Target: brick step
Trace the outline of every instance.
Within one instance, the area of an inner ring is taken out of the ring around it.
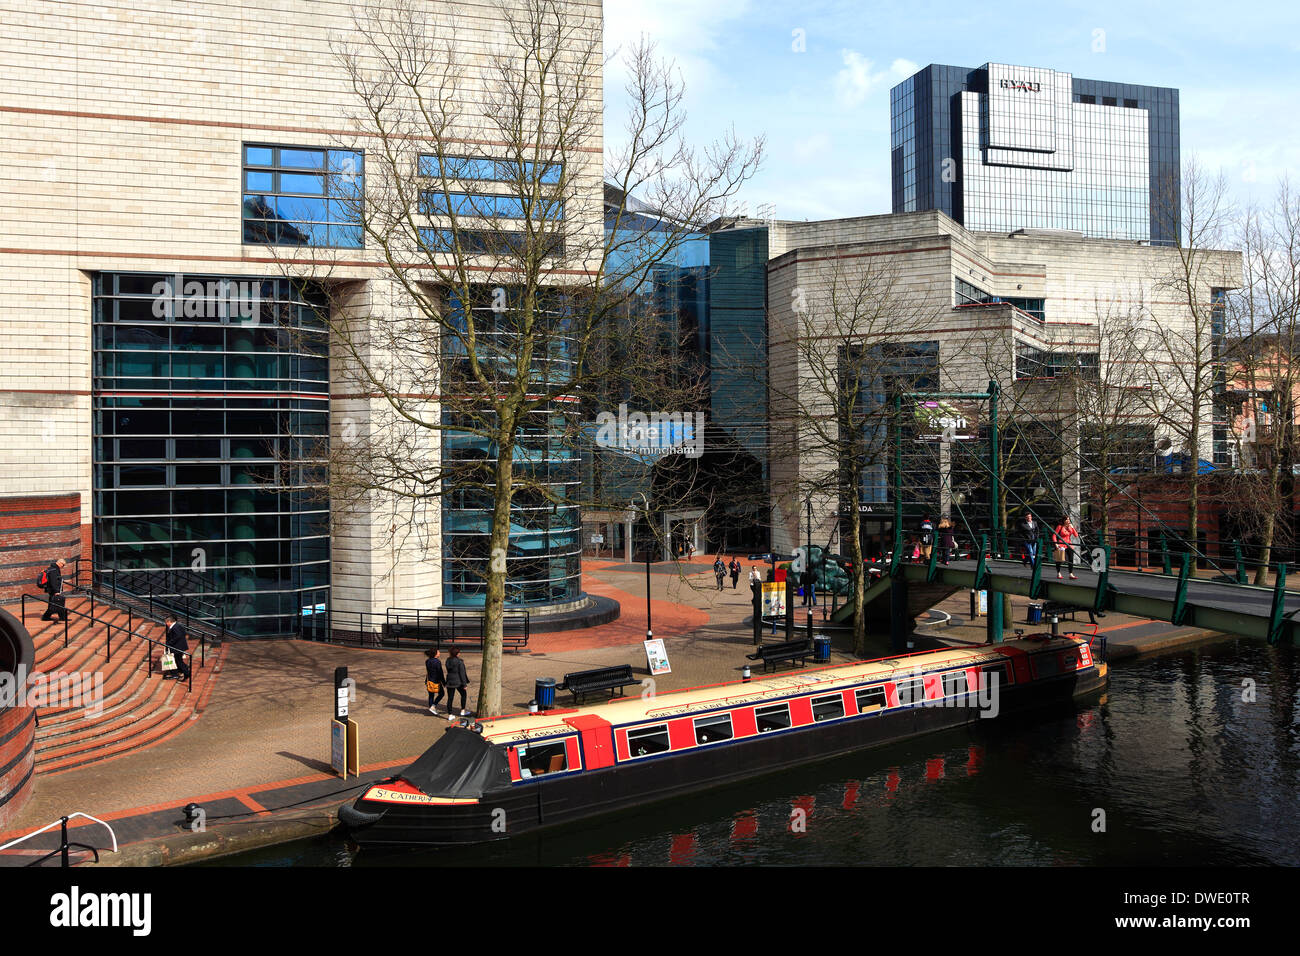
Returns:
[[[76,752],[57,758],[37,759],[37,770],[43,776],[74,769],[143,749],[168,738],[184,729],[202,711],[186,707],[180,707],[167,716],[165,720],[150,726],[147,731],[134,733],[113,741],[100,741],[94,746],[88,746]]]
[[[60,728],[75,725],[79,727],[92,726],[85,721],[103,722],[125,709],[134,709],[138,700],[153,691],[154,683],[163,679],[157,674],[151,679],[140,660],[134,668],[124,669],[119,677],[111,684],[105,680],[102,711],[92,717],[87,717],[82,707],[67,707],[40,711],[41,724],[38,733],[38,741],[42,732],[47,732],[47,736],[52,735]]]
[[[59,728],[74,724],[79,727],[90,726],[83,721],[90,719],[101,723],[112,718],[126,709],[135,709],[139,698],[164,690],[170,696],[173,691],[185,697],[192,697],[199,694],[208,668],[195,668],[192,691],[186,682],[174,683],[167,681],[155,670],[151,677],[142,657],[131,666],[123,666],[111,677],[106,677],[103,689],[102,711],[93,718],[87,718],[80,707],[70,707],[40,711],[41,731],[49,731],[51,735]]]
[[[64,771],[134,752],[162,741],[184,729],[205,707],[211,684],[220,670],[224,654],[218,653],[211,656],[208,667],[195,670],[194,691],[187,693],[184,687],[159,680],[159,684],[147,698],[138,703],[125,727],[118,721],[115,728],[93,725],[74,738],[58,737],[50,741],[57,746],[46,749],[38,738],[36,766],[41,776]]]
[[[42,747],[39,740],[37,744],[35,763],[37,773],[43,773],[49,765],[119,745],[125,750],[132,750],[136,743],[149,738],[149,732],[175,715],[175,708],[164,708],[158,701],[150,701],[154,706],[149,710],[135,714],[110,727],[94,726],[68,739],[56,739],[47,747]]]
[[[98,653],[80,653],[60,662],[60,666],[50,667],[41,672],[45,674],[68,672],[93,673],[97,671],[102,674],[105,697],[113,695],[125,684],[131,680],[135,670],[145,671],[147,664],[143,649],[138,646],[121,648],[108,662]],[[40,709],[43,721],[47,713],[52,716],[65,709],[51,705]]]

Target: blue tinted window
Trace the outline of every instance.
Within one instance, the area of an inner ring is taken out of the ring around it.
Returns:
[[[445,157],[441,163],[435,155],[423,154],[419,158],[418,170],[421,176],[440,177],[444,175],[448,178],[465,181],[510,182],[519,182],[519,166],[514,161],[481,157]],[[555,184],[560,181],[563,165],[558,163],[549,164],[535,177],[536,163],[523,162],[523,179],[528,182],[536,178],[544,184]]]
[[[348,248],[362,248],[364,243],[360,222],[360,206],[364,193],[364,156],[358,151],[251,145],[244,147],[245,167],[244,175],[243,219],[245,243],[299,245]]]

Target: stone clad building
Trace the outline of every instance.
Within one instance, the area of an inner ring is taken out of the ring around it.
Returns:
[[[12,599],[54,554],[79,555],[104,568],[174,568],[200,575],[205,588],[227,601],[234,628],[250,636],[295,634],[324,611],[383,613],[388,606],[434,608],[476,600],[444,563],[443,510],[436,504],[400,517],[382,501],[372,511],[332,509],[313,486],[312,462],[292,463],[315,439],[346,440],[345,430],[375,427],[382,405],[342,376],[315,310],[340,307],[374,323],[403,306],[340,190],[367,202],[376,140],[360,133],[348,117],[359,106],[335,52],[356,36],[355,4],[341,0],[170,3],[159,0],[76,0],[55,4],[3,0],[0,39],[6,95],[0,110],[0,488],[0,542],[15,541],[0,559],[0,599]],[[503,149],[481,94],[483,67],[506,41],[500,6],[446,1],[430,5],[433,40],[454,42],[465,72],[456,78],[459,114],[451,138],[462,145],[466,200],[499,198],[504,189],[491,172]],[[519,544],[519,600],[532,605],[569,604],[581,597],[577,507]],[[569,157],[570,218],[600,225],[602,141],[598,133]],[[17,535],[32,515],[53,509],[49,535]],[[600,26],[600,2],[572,0],[565,9]],[[601,110],[599,75],[588,107]],[[439,209],[423,210],[436,228]]]
[[[1064,231],[971,232],[939,211],[928,211],[818,222],[771,224],[768,284],[773,548],[784,552],[805,541],[808,482],[834,469],[833,457],[800,419],[810,413],[830,416],[834,405],[819,371],[830,367],[821,354],[843,347],[848,330],[865,350],[888,344],[893,351],[878,362],[879,374],[905,376],[912,390],[983,392],[992,378],[1003,387],[1005,415],[1015,401],[1025,402],[1022,418],[1037,417],[1061,429],[1059,444],[1073,447],[1067,458],[1080,454],[1070,398],[1054,386],[1062,371],[1076,369],[1086,376],[1135,376],[1130,362],[1102,332],[1120,318],[1136,322],[1140,328],[1177,328],[1192,321],[1188,310],[1166,286],[1179,267],[1179,250],[1140,242],[1090,238]],[[980,511],[981,464],[966,455],[950,462],[947,456],[973,448],[957,441],[952,449],[912,442],[905,466],[908,521],[948,512],[964,481],[975,515]],[[873,459],[858,499],[864,510],[865,533],[887,542],[892,534],[892,462]],[[1233,252],[1206,252],[1197,299],[1208,304],[1241,282],[1240,254]],[[1077,462],[1056,461],[1057,478],[1042,490],[1077,510],[1081,501]],[[813,543],[828,541],[841,505],[833,494],[812,492]],[[1172,353],[1157,357],[1143,368],[1173,367],[1189,357]],[[1201,447],[1209,454],[1213,416],[1207,407]],[[857,311],[858,325],[848,325],[844,315]],[[952,465],[952,481],[940,478]]]

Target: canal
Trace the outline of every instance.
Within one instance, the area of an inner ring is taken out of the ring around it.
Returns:
[[[210,865],[298,866],[635,865],[1223,865],[1300,865],[1300,652],[1243,638],[1226,640],[1169,655],[1126,662],[1112,667],[1110,688],[1100,703],[1086,709],[978,725],[972,730],[937,735],[518,840],[472,848],[379,853],[353,850],[334,836],[226,858]]]

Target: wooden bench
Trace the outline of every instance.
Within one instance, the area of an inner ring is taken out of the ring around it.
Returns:
[[[622,696],[623,687],[629,684],[640,683],[634,678],[630,664],[565,674],[563,683],[557,686],[557,690],[566,690],[573,694],[574,702],[577,703],[581,694],[610,689],[610,699],[614,698],[614,688],[618,689],[618,696]]]
[[[762,645],[755,653],[746,655],[748,660],[762,660],[765,672],[769,664],[774,666],[781,661],[798,661],[799,666],[804,666],[807,657],[811,655],[812,651],[807,640],[795,640]]]

